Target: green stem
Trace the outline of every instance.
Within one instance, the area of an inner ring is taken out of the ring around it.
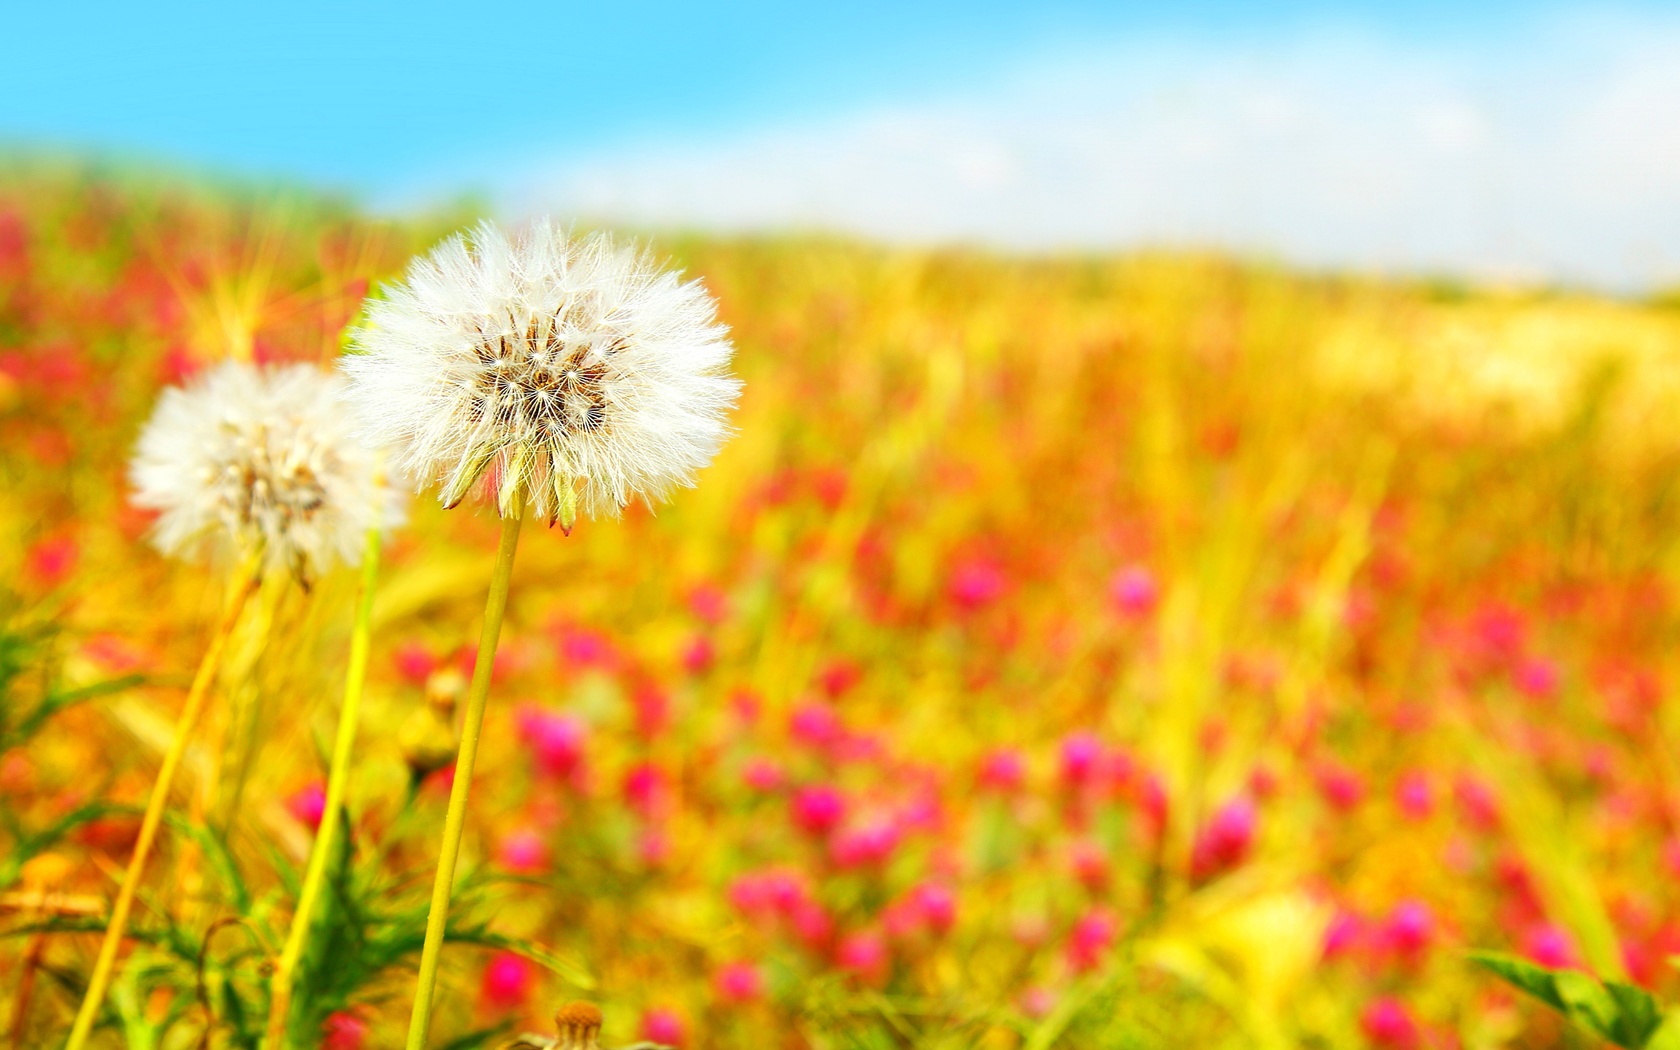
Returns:
[[[429,912],[419,971],[418,985],[406,1044],[407,1050],[423,1050],[427,1042],[440,953],[447,924],[449,905],[478,744],[491,678],[493,661],[499,637],[524,510],[524,498],[520,497],[512,515],[504,518],[470,688]]]
[[[236,580],[212,639],[194,678],[154,784],[132,854],[110,916],[97,960],[64,1050],[82,1050],[91,1033],[115,971],[116,957],[123,941],[134,899],[166,807],[173,781],[220,666],[225,645],[241,613],[260,580],[260,561],[254,555]]]
[[[324,806],[289,934],[272,980],[268,1025],[264,1045],[271,1050],[290,1044],[285,1035],[297,966],[308,940],[314,910],[324,884],[327,865],[335,850],[353,746],[369,656],[372,610],[380,551],[380,533],[377,527],[368,530],[343,698],[337,725]]]

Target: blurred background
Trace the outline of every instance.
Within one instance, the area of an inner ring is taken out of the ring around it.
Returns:
[[[482,219],[539,215],[638,236],[716,295],[745,386],[732,441],[671,505],[523,539],[496,670],[434,1031],[440,1046],[498,1048],[580,996],[604,1007],[603,1044],[849,1050],[1199,1048],[1445,1050],[1680,1046],[1680,1018],[1653,1036],[1680,994],[1680,600],[1680,7],[1646,4],[733,5],[255,5],[13,3],[0,16],[0,702],[0,1039],[9,1050],[62,1045],[163,748],[221,599],[224,567],[165,560],[129,498],[128,459],[160,392],[225,359],[334,365],[368,298],[442,237]],[[227,662],[187,761],[95,1045],[163,1050],[260,1046],[271,971],[321,815],[356,581],[336,571],[307,590],[270,578],[230,637]],[[293,1002],[291,1046],[367,1050],[400,1043],[496,527],[484,510],[444,511],[425,493],[385,547],[345,839]],[[1471,961],[1493,951],[1527,997]]]
[[[970,242],[1027,250],[1163,245],[1237,248],[1316,266],[1352,266],[1386,272],[1445,271],[1506,280],[1583,282],[1625,292],[1680,280],[1680,11],[1670,4],[1237,3],[851,4],[792,13],[782,5],[625,4],[337,5],[304,1],[239,12],[209,5],[22,4],[6,16],[12,52],[0,76],[0,134],[15,145],[86,151],[247,178],[284,178],[351,192],[368,205],[398,211],[471,191],[507,214],[543,211],[654,228],[830,230],[906,242]]]

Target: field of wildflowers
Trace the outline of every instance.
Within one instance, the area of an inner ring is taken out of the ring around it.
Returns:
[[[556,1008],[580,998],[602,1007],[604,1046],[1460,1048],[1592,1046],[1592,1038],[1478,970],[1468,953],[1500,951],[1680,998],[1680,764],[1675,755],[1680,514],[1680,310],[1578,295],[1309,274],[1203,255],[1038,259],[880,249],[832,240],[663,238],[654,245],[717,298],[744,388],[718,459],[666,505],[552,530],[526,522],[493,674],[429,1046],[497,1047],[528,1031],[554,1037]],[[0,178],[0,557],[0,1037],[7,1047],[60,1047],[83,996],[156,771],[229,585],[227,569],[167,559],[149,541],[156,515],[134,508],[128,463],[161,391],[225,362],[333,364],[368,296],[470,215],[379,221],[336,203],[35,166]],[[306,580],[267,573],[231,625],[89,1046],[261,1047],[272,985],[320,821],[357,600],[357,571],[340,567]],[[376,568],[368,666],[340,836],[295,977],[285,1043],[348,1050],[402,1045],[499,522],[492,508],[443,510],[429,493],[411,499]]]

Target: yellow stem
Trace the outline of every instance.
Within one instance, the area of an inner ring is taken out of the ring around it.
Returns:
[[[172,783],[218,670],[226,642],[248,600],[260,581],[260,561],[254,557],[241,571],[193,681],[152,790],[136,843],[113,907],[95,967],[64,1050],[82,1050],[91,1033],[113,974],[133,902],[169,797]]]
[[[265,1047],[276,1050],[287,1044],[285,1033],[291,1004],[296,968],[307,943],[313,912],[325,880],[326,867],[336,847],[339,827],[338,814],[342,808],[369,655],[372,607],[380,552],[380,533],[376,527],[368,531],[342,704],[337,725],[324,807],[291,927],[273,978]]]
[[[498,640],[524,511],[524,495],[519,496],[510,516],[504,518],[474,669],[434,883],[420,965],[417,990],[406,1045],[408,1050],[423,1050],[427,1040],[440,953],[445,933],[456,862],[462,836],[469,792]]]

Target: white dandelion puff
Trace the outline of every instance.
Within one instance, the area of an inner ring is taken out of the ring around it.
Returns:
[[[152,539],[167,554],[191,557],[219,553],[260,554],[265,568],[290,570],[304,583],[337,560],[356,564],[369,528],[394,526],[402,521],[401,495],[383,481],[377,453],[364,444],[344,395],[343,377],[306,364],[267,369],[229,361],[195,378],[185,387],[166,389],[141,435],[130,469],[135,505],[159,512]]]
[[[513,516],[522,497],[535,515],[570,530],[578,507],[591,516],[614,515],[633,498],[656,504],[677,487],[691,485],[731,431],[725,418],[741,387],[727,372],[732,350],[714,301],[699,282],[660,268],[647,253],[600,234],[575,239],[546,219],[513,239],[491,223],[481,224],[469,238],[455,235],[412,263],[403,282],[369,305],[366,322],[354,335],[356,351],[340,362],[373,440],[392,449],[395,464],[421,485],[438,484],[443,505],[453,507],[474,492],[494,500],[502,517]]]

